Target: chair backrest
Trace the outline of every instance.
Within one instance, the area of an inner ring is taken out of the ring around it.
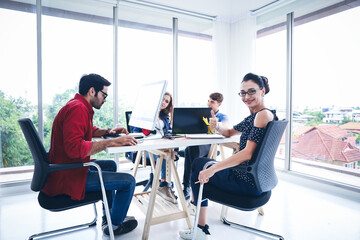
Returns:
[[[275,170],[274,165],[275,154],[276,154],[281,139],[288,123],[288,120],[282,120],[280,121],[272,121],[268,123],[265,133],[261,142],[257,147],[250,162],[249,166],[247,166],[247,172],[251,174],[254,178],[255,185],[260,192],[266,192],[271,190],[276,186],[278,181]]]
[[[132,112],[133,111],[126,111],[125,113],[126,123],[127,131],[130,132],[131,132],[131,128],[129,124]]]
[[[18,120],[18,121],[29,147],[34,161],[34,171],[32,180],[31,185],[31,189],[34,191],[39,191],[43,188],[45,184],[50,170],[48,158],[47,153],[40,138],[38,133],[35,128],[31,120],[27,118]]]

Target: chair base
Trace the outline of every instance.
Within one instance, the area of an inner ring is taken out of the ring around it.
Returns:
[[[256,234],[263,237],[274,239],[284,240],[284,237],[281,236],[276,234],[264,231],[254,228],[253,228],[236,223],[230,221],[226,219],[226,211],[227,207],[224,207],[222,211],[220,219],[224,224],[238,229]]]
[[[51,236],[53,236],[69,232],[82,229],[89,227],[95,226],[97,221],[97,214],[96,205],[94,202],[94,210],[95,216],[93,220],[91,222],[74,226],[69,227],[45,232],[40,233],[31,235],[28,239],[31,240],[35,238],[41,238]]]
[[[140,182],[138,182],[137,181],[136,186],[144,186],[143,192],[149,191],[147,190],[152,187],[153,177],[154,177],[153,173],[150,173],[149,178],[148,180],[144,180]]]

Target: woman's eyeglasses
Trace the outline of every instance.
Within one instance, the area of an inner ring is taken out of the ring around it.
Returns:
[[[108,96],[109,95],[101,90],[99,91],[103,93],[103,95],[104,101]]]
[[[237,94],[241,97],[245,97],[247,93],[250,97],[250,95],[254,95],[257,91],[256,89],[251,89],[246,92],[247,91],[241,91]]]

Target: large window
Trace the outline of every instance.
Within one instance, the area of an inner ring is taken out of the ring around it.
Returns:
[[[179,106],[185,107],[200,106],[206,106],[210,93],[215,92],[215,81],[213,67],[213,47],[211,39],[202,39],[183,36],[179,37],[179,87],[178,91],[179,95]]]
[[[80,79],[83,74],[95,73],[101,75],[113,83],[113,49],[112,38],[113,34],[112,23],[112,8],[108,6],[107,10],[103,11],[106,18],[96,16],[92,16],[92,21],[85,21],[83,14],[74,12],[76,8],[64,0],[62,5],[53,1],[43,1],[42,30],[42,65],[44,120],[44,143],[47,151],[50,145],[51,130],[53,121],[60,108],[78,92],[78,84]],[[113,127],[113,102],[112,85],[108,89],[109,95],[107,101],[99,111],[95,109],[94,120],[94,125],[102,128]],[[66,12],[62,11],[66,6]]]
[[[285,27],[272,34],[267,34],[257,38],[256,45],[256,74],[258,74],[267,77],[269,82],[270,91],[265,97],[265,103],[268,108],[277,110],[275,111],[279,119],[284,119],[286,116],[286,66],[286,45],[286,32]],[[276,167],[284,168],[285,150],[285,138],[283,137],[280,144],[275,161]]]
[[[360,172],[359,168],[360,158],[359,142],[360,138],[360,132],[358,115],[360,107],[358,96],[358,91],[360,84],[357,78],[360,74],[358,66],[358,58],[360,54],[360,31],[359,27],[360,17],[360,7],[352,9],[324,17],[295,27],[294,32],[294,81],[293,88],[294,110],[294,126],[292,150],[292,160],[293,170],[344,183],[360,186]]]
[[[8,8],[0,8],[0,58],[1,74],[0,99],[0,168],[8,168],[22,166],[33,165],[33,161],[24,138],[17,122],[19,118],[30,117],[37,127],[37,81],[36,36],[36,18],[34,5],[22,3],[28,6],[26,11],[15,11],[19,4],[9,2],[7,3],[3,2],[2,5]],[[28,3],[32,3],[34,1],[28,1]]]
[[[31,174],[33,162],[29,149],[16,120],[25,117],[31,118],[36,126],[43,126],[44,146],[49,151],[52,123],[60,108],[78,92],[78,84],[82,74],[95,73],[100,74],[113,83],[118,79],[118,92],[114,91],[114,84],[110,85],[107,101],[100,110],[95,110],[94,125],[105,128],[114,126],[114,92],[118,97],[119,122],[125,124],[124,112],[133,108],[139,86],[150,81],[168,80],[167,92],[179,91],[173,87],[173,50],[172,23],[173,17],[171,12],[165,13],[152,9],[141,9],[136,6],[118,6],[118,40],[117,45],[118,55],[114,54],[115,38],[113,23],[114,7],[110,2],[81,0],[76,1],[68,0],[55,1],[41,0],[41,23],[36,20],[36,0],[21,0],[17,1],[3,0],[0,4],[0,63],[2,67],[2,83],[0,87],[0,171],[1,175],[0,182],[20,180],[25,178],[12,178],[10,174],[27,172],[26,179],[31,178]],[[179,60],[179,79],[179,86],[183,87],[194,81],[199,85],[205,85],[209,80],[208,73],[203,74],[204,78],[200,79],[200,73],[211,68],[211,36],[208,32],[212,22],[207,20],[205,24],[184,20],[179,17],[179,36],[181,44],[178,51],[184,51]],[[92,157],[97,158],[113,158],[114,156],[102,152]],[[38,117],[38,109],[43,109],[42,118]],[[115,60],[118,64],[115,75],[114,66]],[[41,39],[37,39],[37,29],[41,35]],[[196,61],[202,63],[194,68]],[[6,170],[10,167],[22,167],[14,169]],[[42,95],[38,90],[41,85]],[[204,58],[200,58],[205,51]],[[201,100],[206,102],[206,98]]]
[[[359,142],[360,138],[360,131],[358,91],[360,84],[356,77],[359,73],[357,59],[360,53],[360,31],[357,25],[360,21],[360,7],[342,11],[329,7],[297,19],[295,11],[295,26],[293,30],[293,83],[291,91],[293,101],[292,106],[292,134],[290,167],[293,171],[353,186],[360,187],[360,172],[359,168],[360,158]],[[285,24],[281,23],[262,32],[257,40],[257,69],[264,75],[268,74],[271,90],[266,100],[268,105],[281,111],[285,106],[286,69],[285,65],[286,51],[286,33]],[[285,149],[280,148],[279,152],[283,153]],[[284,167],[283,163],[277,166]],[[273,95],[278,90],[282,90]]]
[[[212,22],[193,18],[180,18],[178,23],[179,27],[178,48],[178,106],[186,107],[199,106],[206,106],[210,93],[215,92],[217,85],[215,82],[215,72],[214,67],[215,65],[213,55],[212,28]]]
[[[119,27],[119,49],[118,53],[119,97],[119,106],[121,110],[119,110],[120,119],[123,119],[125,109],[126,110],[132,110],[136,100],[139,88],[144,84],[162,80],[168,80],[167,91],[172,93],[172,41],[171,28],[168,28],[168,32],[158,32],[128,28],[124,27]],[[168,22],[171,27],[171,17]]]

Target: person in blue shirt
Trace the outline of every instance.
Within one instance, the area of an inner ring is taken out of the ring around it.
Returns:
[[[184,190],[183,188],[184,195],[186,200],[190,199],[191,189],[190,185],[191,173],[191,167],[193,162],[196,158],[203,157],[207,156],[209,152],[211,145],[191,146],[187,147],[184,154],[185,160],[184,169],[183,182]],[[220,113],[219,109],[224,99],[222,93],[215,92],[210,94],[208,99],[207,106],[212,109],[215,114],[216,118],[218,118],[218,122],[222,124],[223,126],[228,127],[229,121],[227,115]]]
[[[171,130],[171,120],[170,116],[172,116],[173,110],[173,103],[171,94],[167,91],[164,96],[160,110],[159,116],[155,124],[155,128],[156,134],[160,134],[162,136],[167,133]],[[166,182],[166,162],[164,159],[162,163],[161,174],[161,180],[160,185],[157,191],[159,195],[168,201],[177,204],[177,198],[174,192],[171,188],[170,183]],[[130,131],[135,133],[139,132],[143,132],[147,136],[151,131],[142,128],[132,127]],[[155,162],[158,157],[154,156]],[[149,157],[148,153],[146,153],[146,157]]]

